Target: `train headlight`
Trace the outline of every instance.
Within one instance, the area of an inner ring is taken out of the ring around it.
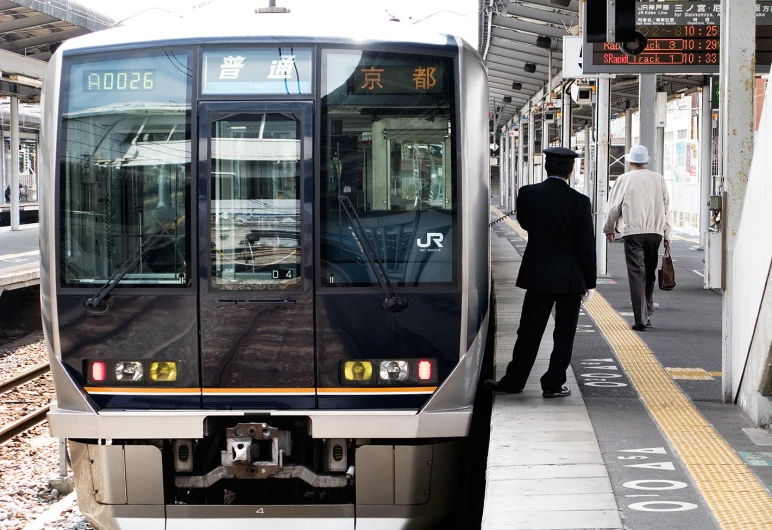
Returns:
[[[347,361],[344,365],[344,377],[346,381],[368,381],[372,379],[373,371],[372,363],[368,361]]]
[[[379,375],[381,380],[388,381],[407,381],[409,374],[408,362],[404,360],[384,360],[380,362],[380,366]]]
[[[114,374],[115,374],[116,380],[127,382],[137,382],[143,379],[144,372],[142,363],[137,361],[120,361],[115,364]]]
[[[160,382],[174,382],[177,378],[177,366],[175,361],[155,361],[150,364],[149,371],[149,376],[150,380]]]

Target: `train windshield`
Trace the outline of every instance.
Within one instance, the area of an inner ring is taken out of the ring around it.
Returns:
[[[455,117],[452,61],[445,57],[352,50],[327,50],[322,52],[322,119],[320,228],[321,286],[377,286],[379,270],[384,270],[393,285],[452,285],[456,277],[453,236],[456,213],[456,181],[452,151],[452,133]],[[346,214],[352,209],[357,215]]]
[[[132,57],[74,60],[64,65],[65,79],[62,125],[64,140],[60,148],[60,204],[62,219],[60,238],[62,247],[61,280],[63,285],[72,287],[103,283],[125,271],[121,286],[186,286],[190,280],[189,237],[187,203],[190,169],[190,124],[191,94],[190,58],[185,54],[168,52]]]

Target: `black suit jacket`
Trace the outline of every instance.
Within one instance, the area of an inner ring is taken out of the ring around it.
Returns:
[[[540,183],[525,186],[520,189],[516,202],[517,220],[528,233],[528,240],[522,261],[516,285],[525,289],[560,294],[582,294],[588,289],[596,287],[596,245],[589,198],[571,188],[564,179],[549,178]]]

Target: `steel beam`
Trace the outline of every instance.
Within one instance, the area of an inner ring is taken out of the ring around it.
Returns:
[[[498,15],[494,15],[492,23],[495,26],[501,27],[517,31],[528,32],[537,35],[541,35],[559,39],[569,34],[564,28],[557,28],[543,24],[530,23],[520,19],[504,17]]]

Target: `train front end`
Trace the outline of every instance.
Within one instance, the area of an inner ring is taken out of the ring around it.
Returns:
[[[487,150],[487,89],[479,56],[462,41],[449,37],[422,40],[376,38],[367,43],[314,36],[208,38],[197,36],[139,42],[119,30],[72,40],[53,57],[46,77],[41,165],[41,287],[45,330],[57,396],[48,418],[53,436],[67,438],[81,510],[96,528],[196,529],[224,518],[230,528],[335,528],[430,528],[453,512],[462,441],[468,434],[487,328],[489,281]]]

